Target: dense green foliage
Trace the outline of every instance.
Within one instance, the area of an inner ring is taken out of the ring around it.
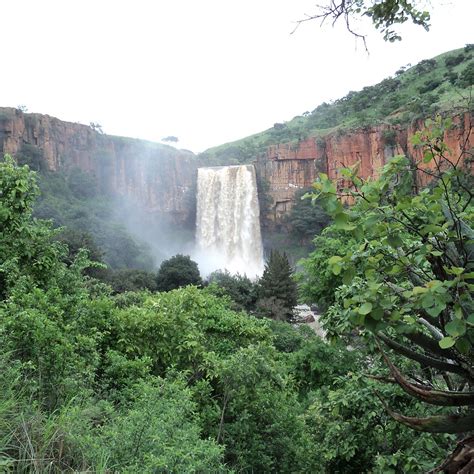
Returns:
[[[192,260],[189,256],[178,254],[162,262],[158,271],[156,279],[157,289],[160,291],[168,291],[189,285],[201,285],[202,282],[197,263]]]
[[[297,303],[297,295],[296,284],[293,279],[293,271],[291,267],[286,254],[273,250],[270,255],[262,276],[259,282],[259,296],[258,307],[260,313],[277,320],[290,320],[293,313],[293,308]]]
[[[229,296],[234,303],[234,308],[237,310],[243,310],[254,313],[258,296],[258,284],[253,282],[245,275],[243,276],[239,274],[231,274],[227,271],[216,271],[209,275],[207,282],[212,285],[213,284],[219,288],[225,295]]]
[[[321,310],[326,311],[335,301],[335,292],[343,283],[343,274],[334,274],[332,270],[327,264],[327,260],[333,256],[344,255],[353,243],[349,237],[343,234],[332,226],[330,226],[322,232],[321,236],[316,236],[313,241],[315,249],[308,257],[302,260],[303,271],[296,275],[298,280],[300,292],[303,300],[307,303],[311,304],[317,302]]]
[[[58,241],[50,225],[31,216],[36,191],[34,174],[7,157],[0,165],[0,274],[2,283],[0,301],[0,469],[16,472],[277,472],[389,472],[414,472],[434,467],[450,439],[441,436],[436,439],[420,436],[415,443],[409,430],[376,413],[371,390],[352,374],[358,367],[379,375],[380,360],[324,343],[311,330],[235,312],[229,298],[216,296],[213,288],[201,289],[192,286],[162,293],[132,292],[111,296],[107,287],[84,273],[89,263],[83,250],[74,255]],[[416,411],[418,407],[395,386],[389,384],[383,393],[396,409]]]
[[[474,214],[470,149],[464,148],[458,156],[449,151],[443,141],[445,130],[455,126],[452,121],[439,118],[427,122],[427,130],[415,134],[412,142],[423,151],[421,161],[411,161],[402,156],[393,158],[385,167],[379,180],[365,181],[358,177],[356,167],[342,170],[343,177],[352,185],[341,192],[356,198],[355,205],[348,209],[337,199],[336,186],[323,173],[315,184],[314,198],[319,200],[333,216],[335,233],[327,232],[325,237],[331,241],[316,250],[305,263],[310,282],[315,283],[325,265],[335,275],[336,284],[325,279],[313,288],[309,285],[303,286],[303,293],[309,298],[321,296],[331,305],[323,317],[329,336],[335,338],[360,328],[370,344],[376,341],[417,364],[406,368],[392,362],[393,356],[384,356],[392,378],[411,396],[428,404],[449,407],[436,417],[422,417],[422,410],[409,418],[392,410],[392,417],[418,431],[456,433],[464,433],[472,431],[474,395],[469,391],[474,375],[472,338],[474,334]],[[431,180],[430,186],[417,192],[416,181],[420,175],[428,175]],[[340,234],[347,234],[341,247]]]
[[[394,75],[375,85],[366,87],[360,91],[351,91],[344,97],[329,103],[322,103],[312,111],[308,111],[287,122],[275,124],[273,128],[240,140],[210,149],[200,155],[200,159],[207,164],[220,165],[252,162],[260,154],[265,152],[267,146],[279,143],[296,143],[309,137],[323,137],[331,133],[338,133],[342,134],[351,129],[383,123],[395,126],[399,124],[408,124],[415,119],[423,119],[438,112],[451,111],[463,105],[469,96],[474,76],[473,49],[468,45],[464,48],[448,52],[429,60],[424,60],[412,67],[408,65],[401,68]]]
[[[302,198],[311,190],[307,189],[301,189],[296,192],[295,197],[295,203],[291,209],[287,219],[290,226],[292,236],[301,244],[306,245],[315,235],[319,235],[322,231],[329,223],[330,219],[321,206],[316,205],[309,200]]]
[[[40,218],[52,219],[55,226],[64,226],[68,227],[68,232],[61,237],[74,247],[79,235],[87,235],[93,248],[99,248],[104,262],[112,269],[127,268],[137,268],[147,270],[154,270],[154,260],[150,250],[145,244],[134,239],[124,226],[120,223],[120,219],[116,212],[117,204],[109,197],[100,193],[93,176],[78,169],[73,169],[67,172],[49,172],[45,171],[39,174],[38,181],[41,192],[40,197],[35,207],[35,215]]]

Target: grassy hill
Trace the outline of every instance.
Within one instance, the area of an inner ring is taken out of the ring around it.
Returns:
[[[207,150],[199,156],[206,165],[249,163],[270,144],[302,141],[311,136],[323,136],[338,129],[349,129],[382,123],[395,124],[407,124],[414,120],[461,107],[466,107],[474,81],[474,45],[470,44],[463,48],[444,53],[432,59],[424,60],[414,66],[401,67],[394,75],[373,86],[369,86],[357,92],[351,91],[346,96],[331,103],[322,103],[311,112],[307,112],[284,123],[276,123],[272,128],[257,134]]]

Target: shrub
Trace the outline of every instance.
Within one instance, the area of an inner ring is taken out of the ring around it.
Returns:
[[[427,92],[431,91],[437,88],[443,82],[440,80],[432,79],[427,81],[424,84],[418,88],[418,91],[423,94]]]
[[[200,434],[201,430],[196,412],[196,405],[191,399],[192,394],[181,379],[174,381],[156,378],[135,385],[133,399],[128,407],[99,429],[91,430],[92,434],[79,440],[83,443],[94,471],[127,472],[228,472],[222,463],[223,447],[218,445],[212,440],[201,439]]]
[[[382,137],[386,145],[391,146],[395,146],[397,143],[397,134],[395,130],[391,129],[384,129],[382,132]]]
[[[435,59],[430,59],[428,60],[423,60],[414,67],[414,71],[418,74],[424,74],[429,72],[436,68],[436,64],[437,64]]]
[[[257,284],[252,282],[247,276],[243,276],[239,274],[233,275],[226,271],[217,271],[208,276],[208,282],[212,284],[213,283],[223,290],[224,294],[228,295],[235,304],[234,307],[237,310],[245,310],[251,312],[255,310],[255,305],[258,297],[257,292],[258,291]]]
[[[451,68],[459,64],[464,61],[466,57],[465,56],[463,53],[461,53],[455,56],[450,56],[446,58],[445,59],[445,63],[446,67]]]
[[[192,260],[189,256],[178,254],[162,262],[157,274],[156,281],[158,291],[168,291],[189,285],[195,285],[200,286],[202,282],[197,263]]]
[[[459,85],[461,85],[461,87],[469,87],[473,85],[474,83],[474,62],[470,62],[464,70],[460,73],[459,78]]]
[[[287,218],[287,221],[290,226],[292,234],[301,242],[308,241],[316,235],[319,235],[322,231],[330,222],[330,218],[322,208],[322,207],[312,202],[311,199],[303,199],[303,196],[311,189],[301,189],[296,192],[294,199],[295,201]]]
[[[450,84],[454,85],[457,82],[458,78],[458,73],[451,71],[449,71],[445,73],[444,78],[450,82]]]

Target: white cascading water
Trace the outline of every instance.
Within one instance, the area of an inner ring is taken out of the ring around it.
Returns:
[[[263,251],[260,228],[259,209],[255,170],[252,165],[198,168],[197,205],[197,217],[196,240],[199,251],[200,270],[205,274],[217,269],[225,269],[232,273],[246,274],[250,279],[262,274],[264,265],[263,260]]]

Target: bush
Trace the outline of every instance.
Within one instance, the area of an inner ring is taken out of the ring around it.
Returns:
[[[386,145],[391,146],[395,146],[397,143],[397,134],[395,130],[391,129],[384,129],[382,132],[382,137]]]
[[[372,382],[366,378],[349,373],[344,377],[337,377],[332,384],[319,391],[313,392],[313,399],[305,415],[305,421],[310,433],[311,444],[314,448],[310,454],[320,465],[319,472],[333,472],[350,473],[371,472],[379,474],[399,472],[427,472],[434,468],[443,458],[445,451],[449,446],[449,438],[445,436],[422,433],[414,435],[413,431],[400,425],[387,413],[377,408],[380,404],[377,394],[381,395],[400,410],[415,409],[420,405],[408,401],[399,388],[389,385],[382,385]]]
[[[427,81],[424,84],[418,88],[418,91],[423,94],[425,93],[433,90],[440,86],[442,82],[441,80],[432,79]]]
[[[191,260],[189,256],[178,254],[162,262],[157,274],[156,281],[158,291],[168,291],[190,285],[200,286],[202,282],[197,263]]]
[[[31,170],[36,171],[40,171],[45,169],[46,167],[44,160],[44,155],[43,150],[36,146],[27,143],[23,143],[20,150],[16,155],[16,160],[19,165],[28,165]]]
[[[216,428],[215,437],[226,445],[225,460],[239,472],[318,472],[307,464],[307,453],[311,448],[305,433],[305,428],[300,414],[301,408],[287,372],[287,368],[274,349],[270,346],[260,344],[240,349],[226,359],[216,363],[215,373],[217,384],[217,391],[222,422]]]
[[[343,282],[343,275],[339,274],[335,275],[327,265],[327,261],[334,255],[343,255],[352,245],[353,241],[345,236],[342,232],[335,231],[333,228],[327,228],[322,234],[314,239],[315,250],[305,259],[301,261],[303,268],[303,272],[298,277],[300,295],[304,302],[310,304],[317,303],[320,308],[324,311],[335,302],[335,291]]]
[[[474,83],[474,62],[470,62],[464,70],[460,73],[459,78],[459,85],[462,87],[469,87],[473,85]]]
[[[154,273],[136,269],[122,269],[120,270],[110,270],[101,275],[101,279],[108,283],[112,288],[114,293],[119,293],[139,291],[143,290],[156,291],[157,289],[156,276]]]
[[[157,378],[142,382],[134,386],[133,391],[134,396],[129,406],[99,429],[90,429],[89,436],[78,439],[83,444],[94,472],[104,471],[117,472],[224,472],[228,471],[222,463],[223,448],[210,439],[201,439],[200,435],[201,429],[196,411],[196,405],[191,399],[192,394],[181,379],[174,381]]]
[[[457,82],[458,78],[458,73],[450,71],[445,73],[444,78],[450,82],[450,84],[454,85]]]
[[[239,274],[233,275],[226,271],[221,271],[219,270],[208,276],[208,283],[216,285],[223,290],[224,294],[230,297],[235,304],[233,309],[240,310],[245,310],[249,312],[255,311],[255,307],[258,295],[258,289],[257,284],[252,282],[247,276],[243,276]]]
[[[315,204],[309,199],[303,199],[303,196],[311,189],[300,189],[295,194],[295,201],[287,218],[287,221],[290,226],[292,235],[302,243],[309,241],[316,235],[319,235],[325,227],[329,224],[330,220],[329,217],[319,204]]]
[[[437,64],[435,59],[430,59],[428,60],[423,60],[414,67],[414,71],[418,74],[424,74],[429,72],[436,68],[436,64]]]
[[[466,57],[465,56],[463,53],[461,53],[455,56],[450,56],[446,58],[445,59],[445,63],[446,67],[451,68],[459,64],[464,61]]]

